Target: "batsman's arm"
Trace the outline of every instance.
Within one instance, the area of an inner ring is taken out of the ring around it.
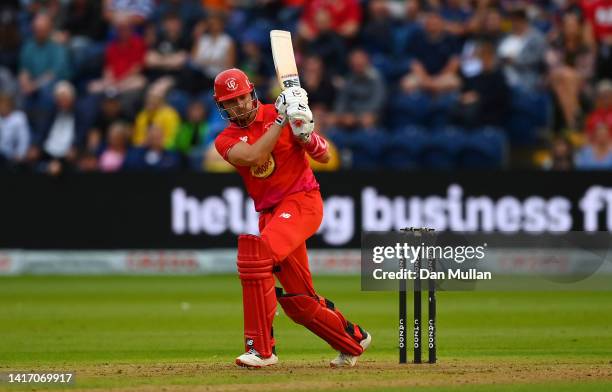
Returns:
[[[308,155],[316,161],[321,163],[326,164],[330,161],[331,157],[330,155],[327,141],[321,136],[315,132],[313,132],[307,142],[302,143],[303,146]]]
[[[274,124],[270,126],[263,136],[260,138],[252,145],[244,142],[240,142],[236,144],[227,152],[227,156],[230,163],[239,166],[250,166],[248,167],[263,165],[268,159],[269,155],[273,149],[280,135],[284,125],[284,117],[279,115]]]

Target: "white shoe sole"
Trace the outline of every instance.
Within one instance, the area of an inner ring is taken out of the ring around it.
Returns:
[[[252,356],[242,355],[235,360],[235,364],[241,367],[256,369],[270,366],[275,365],[278,361],[278,357],[274,354],[269,358],[263,359],[255,356],[251,357]]]

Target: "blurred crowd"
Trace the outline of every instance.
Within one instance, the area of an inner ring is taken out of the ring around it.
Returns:
[[[334,156],[330,165],[316,169],[436,168],[440,169],[529,167],[556,170],[612,168],[612,0],[114,0],[3,0],[0,6],[0,166],[6,170],[57,173],[68,171],[230,171],[211,144],[225,125],[212,98],[212,84],[216,73],[235,66],[244,70],[255,84],[259,100],[271,104],[279,91],[269,46],[270,29],[291,30],[300,73],[320,132],[330,139]]]

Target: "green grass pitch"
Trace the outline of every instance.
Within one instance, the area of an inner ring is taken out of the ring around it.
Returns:
[[[612,292],[488,292],[438,293],[438,365],[397,365],[397,293],[361,292],[359,277],[317,276],[314,283],[320,294],[332,300],[349,319],[362,325],[374,335],[373,344],[354,369],[328,369],[328,361],[336,355],[328,346],[302,327],[291,322],[281,311],[274,324],[280,363],[275,367],[253,371],[235,368],[232,361],[242,350],[242,310],[240,284],[237,276],[168,276],[57,277],[33,276],[0,278],[0,371],[76,371],[76,384],[64,388],[71,390],[164,391],[245,390],[405,390],[409,388],[427,391],[612,391]],[[58,390],[48,385],[10,385],[0,382],[0,390]]]

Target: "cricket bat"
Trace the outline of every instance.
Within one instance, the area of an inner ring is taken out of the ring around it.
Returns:
[[[291,34],[289,31],[279,30],[270,30],[270,39],[273,58],[275,69],[280,86],[283,90],[292,87],[299,87],[300,83],[292,44]]]

